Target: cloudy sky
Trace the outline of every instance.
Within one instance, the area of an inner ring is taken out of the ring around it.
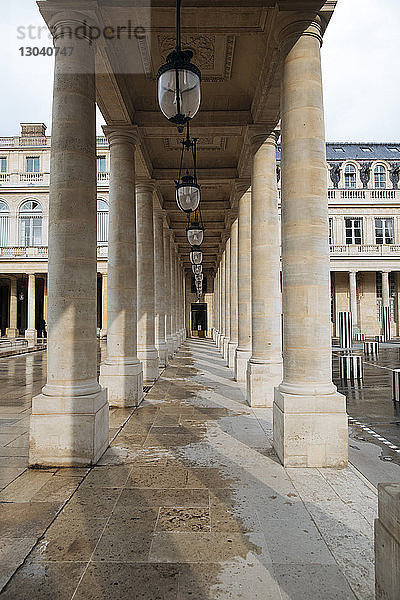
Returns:
[[[400,141],[400,83],[399,68],[400,46],[400,0],[339,0],[337,8],[325,35],[322,52],[325,100],[327,139],[331,141]],[[30,45],[50,46],[51,42],[43,30],[41,40],[29,41],[27,35],[29,25],[43,25],[34,0],[0,0],[2,16],[0,24],[0,71],[2,78],[2,91],[0,97],[0,136],[14,135],[19,132],[19,122],[44,122],[50,126],[53,59],[45,57],[22,57],[18,48]]]

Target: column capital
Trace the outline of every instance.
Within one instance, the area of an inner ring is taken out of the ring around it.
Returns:
[[[155,191],[156,187],[156,181],[151,179],[148,179],[144,180],[137,180],[136,183],[136,192],[140,192],[138,193],[145,192],[152,193]]]
[[[52,3],[46,2],[44,6],[42,2],[40,5],[40,11],[45,19],[54,40],[66,38],[70,42],[81,40],[85,40],[94,46],[99,36],[101,29],[93,11],[81,12],[77,10],[65,8],[61,10],[57,10]]]
[[[259,150],[259,148],[265,144],[268,145],[272,145],[276,146],[280,133],[280,131],[276,130],[275,126],[271,127],[267,126],[259,127],[261,126],[249,125],[246,130],[245,140],[248,145],[250,150],[253,155]]]
[[[122,125],[118,126],[103,126],[103,131],[108,140],[110,147],[115,144],[130,144],[135,146],[139,140],[139,134],[138,127],[133,125]]]
[[[389,269],[380,269],[380,272],[383,274],[387,274],[391,273],[391,270]]]
[[[278,42],[282,53],[286,54],[301,36],[308,36],[316,38],[322,46],[322,37],[326,27],[326,24],[319,15],[311,14],[308,19],[305,15],[300,18],[288,21],[286,19],[282,21],[282,25],[278,35]]]

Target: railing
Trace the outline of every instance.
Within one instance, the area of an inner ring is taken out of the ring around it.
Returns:
[[[400,255],[400,245],[390,244],[391,245],[371,244],[364,244],[360,245],[355,244],[351,245],[330,245],[330,251],[331,255],[350,256],[360,255],[383,256]]]
[[[97,172],[97,181],[100,182],[109,182],[110,174],[109,172]]]
[[[333,200],[337,201],[346,200],[364,200],[368,201],[375,200],[383,200],[387,199],[392,200],[400,200],[400,190],[386,189],[328,189],[328,200]]]
[[[107,138],[104,136],[97,136],[96,139],[97,146],[108,146],[109,144]]]
[[[20,137],[19,140],[19,145],[27,147],[27,146],[32,147],[50,147],[50,138],[46,137]]]
[[[25,258],[48,259],[48,247],[46,246],[27,247],[23,246],[4,246],[0,248],[0,258],[6,258],[4,259],[15,258]],[[107,258],[108,254],[108,245],[97,246],[97,258]]]
[[[0,182],[9,182],[10,180],[10,174],[6,173],[0,173]]]
[[[19,176],[19,181],[22,182],[29,182],[27,183],[36,182],[43,182],[44,178],[44,174],[42,173],[20,173]]]
[[[0,147],[51,147],[51,137],[44,137],[40,136],[36,137],[25,137],[16,136],[12,137],[0,137]],[[108,139],[104,136],[97,136],[96,139],[97,146],[108,147]]]

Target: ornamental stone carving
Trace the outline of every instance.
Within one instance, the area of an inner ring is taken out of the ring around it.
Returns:
[[[329,166],[330,176],[334,188],[338,188],[338,186],[340,179],[340,172],[341,164],[343,163],[336,163],[338,164],[333,164]]]
[[[369,163],[363,163],[360,170],[360,178],[364,189],[367,189],[370,178],[371,168],[371,162],[367,162]]]
[[[393,189],[398,189],[398,185],[400,176],[400,163],[394,163],[393,162],[392,167],[389,171],[389,177],[392,183]]]

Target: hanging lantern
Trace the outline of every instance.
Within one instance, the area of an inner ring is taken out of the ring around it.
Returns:
[[[191,263],[195,265],[199,265],[202,263],[203,257],[202,251],[201,251],[199,247],[193,246],[190,252],[190,259]]]
[[[204,277],[203,273],[199,273],[201,274],[195,275],[195,279],[197,282],[201,282],[203,281],[203,277]]]
[[[193,264],[192,266],[192,270],[195,275],[202,273],[202,265],[200,264]]]
[[[194,180],[193,176],[186,174],[181,178],[181,182],[176,184],[176,201],[180,210],[187,212],[194,212],[198,208],[200,201],[200,188],[198,184]]]
[[[201,79],[201,73],[197,66],[190,63],[194,53],[189,50],[182,51],[181,46],[181,0],[177,0],[176,11],[176,49],[167,56],[166,63],[158,71],[157,77],[158,97],[158,102],[161,110],[168,120],[177,125],[179,130],[183,132],[183,126],[192,118],[196,115],[200,107],[201,95],[200,89]]]
[[[188,241],[191,246],[200,246],[204,239],[204,227],[201,216],[200,206],[196,212],[195,217],[191,224],[189,219],[188,225],[186,231]]]
[[[187,123],[187,130],[186,139],[181,141],[182,148],[181,153],[178,179],[175,183],[176,187],[176,199],[179,209],[189,214],[198,210],[201,197],[200,188],[197,181],[197,138],[190,139],[189,123]],[[187,168],[186,170],[186,174],[183,174],[184,168],[184,161],[185,151],[190,152],[192,157],[192,167],[191,165],[192,175]]]

